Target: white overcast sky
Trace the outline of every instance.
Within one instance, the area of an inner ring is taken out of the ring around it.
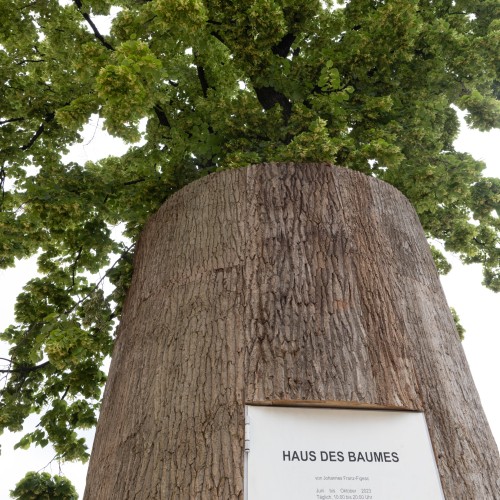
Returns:
[[[500,296],[485,289],[481,284],[481,272],[478,266],[462,266],[457,259],[452,259],[454,268],[448,276],[441,278],[450,305],[456,309],[467,332],[463,344],[484,408],[497,443],[500,443],[500,403],[498,395],[498,384],[500,380],[500,335],[499,328]],[[48,449],[33,448],[26,451],[22,450],[12,451],[13,444],[22,436],[5,433],[0,439],[2,445],[0,459],[0,500],[9,500],[9,492],[28,470],[44,470],[53,474],[61,473],[69,477],[82,496],[85,482],[86,466],[79,464],[51,462],[55,452]],[[472,153],[475,158],[485,161],[487,165],[486,176],[500,177],[500,165],[498,159],[498,144],[500,144],[500,130],[484,133],[468,130],[464,127],[455,145],[458,150]],[[36,271],[36,264],[33,259],[22,263],[14,270],[0,271],[0,331],[13,322],[13,301],[24,284]],[[112,141],[100,133],[95,133],[97,124],[87,128],[87,137],[82,144],[75,147],[71,156],[72,161],[84,162],[112,154],[119,154],[125,148],[116,141]],[[4,344],[0,349],[0,356],[6,355],[6,349]],[[36,425],[37,420],[35,416],[30,421],[31,426]]]

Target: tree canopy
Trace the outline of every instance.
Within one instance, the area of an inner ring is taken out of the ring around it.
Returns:
[[[465,263],[482,263],[485,285],[500,291],[500,179],[482,177],[483,164],[452,147],[459,129],[457,109],[466,111],[468,124],[485,131],[500,124],[498,68],[500,49],[499,3],[495,0],[351,0],[340,6],[331,1],[301,0],[0,0],[0,77],[3,95],[0,101],[0,267],[14,266],[17,260],[38,254],[39,276],[29,281],[16,303],[16,321],[0,337],[11,344],[10,358],[3,361],[4,384],[1,390],[0,429],[21,430],[27,415],[40,413],[40,425],[21,439],[20,446],[53,444],[61,459],[86,459],[88,450],[76,430],[94,426],[105,374],[101,363],[111,353],[114,328],[131,275],[134,244],[146,219],[174,192],[198,177],[217,171],[265,161],[328,161],[387,181],[403,192],[414,205],[429,238],[443,242],[446,249],[460,254]],[[80,165],[65,159],[69,147],[81,139],[83,126],[98,115],[106,131],[131,143],[126,154]],[[437,267],[447,269],[445,258],[435,249]],[[111,294],[103,291],[104,280],[114,285]]]
[[[18,500],[78,500],[78,496],[76,491],[72,484],[65,478],[57,475],[53,477],[47,472],[37,473],[32,471],[27,473],[23,479],[17,483],[16,487],[11,493],[11,497]]]

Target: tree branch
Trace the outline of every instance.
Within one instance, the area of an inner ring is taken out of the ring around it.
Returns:
[[[115,51],[114,47],[110,45],[100,33],[90,17],[89,14],[82,11],[83,5],[81,0],[73,0],[78,10],[84,18],[91,28],[95,36],[103,46],[109,50]]]
[[[285,58],[287,57],[290,51],[292,45],[296,38],[294,34],[288,32],[281,40],[278,44],[274,45],[271,49],[274,54],[279,56]]]
[[[196,66],[197,70],[198,79],[199,79],[203,94],[204,98],[207,98],[208,92],[208,90],[210,87],[206,78],[205,70],[204,70],[203,66],[198,65]]]
[[[85,302],[99,287],[104,280],[104,279],[108,277],[110,271],[114,269],[121,259],[130,253],[131,250],[135,247],[135,243],[133,243],[123,251],[120,256],[113,264],[110,268],[108,268],[102,277],[94,286],[88,294],[83,297],[78,301],[71,307],[64,312],[65,314],[69,314],[75,310],[77,306],[78,306]]]
[[[70,288],[70,289],[74,287],[75,283],[76,273],[78,262],[81,256],[83,249],[83,244],[79,249],[75,258],[74,262],[72,266],[72,284]]]
[[[126,186],[134,185],[145,181],[147,179],[145,178],[141,178],[130,181],[124,182],[123,185]]]
[[[71,386],[67,386],[64,393],[63,394],[60,399],[61,401],[65,399],[69,391],[70,387]]]
[[[21,374],[39,370],[49,365],[51,363],[48,361],[39,365],[25,366],[21,366],[18,368],[9,369],[5,370],[0,370],[0,373],[21,373]],[[12,360],[11,362],[15,364]]]
[[[160,125],[165,126],[169,128],[171,128],[171,126],[167,117],[163,109],[157,104],[153,108],[157,116],[160,123]]]
[[[276,90],[274,87],[265,86],[263,87],[254,87],[258,99],[263,108],[267,111],[277,104],[279,104],[282,108],[283,118],[285,122],[288,122],[292,113],[292,102],[282,93]],[[278,44],[274,45],[271,49],[274,54],[283,58],[286,58],[289,54],[292,45],[296,38],[293,33],[287,33]]]
[[[15,64],[17,65],[21,65],[29,63],[36,63],[45,62],[45,60],[43,59],[24,59],[24,60],[16,62]]]
[[[23,151],[25,151],[31,147],[42,134],[45,128],[45,124],[51,122],[55,117],[55,113],[52,112],[47,115],[44,119],[45,123],[42,123],[35,133],[28,142],[20,148]]]
[[[26,9],[37,5],[37,1],[35,0],[19,8],[20,12],[21,11]]]
[[[5,169],[3,164],[0,168],[0,188],[1,192],[0,207],[0,211],[4,210],[3,209],[3,204],[5,197],[5,184],[6,174]]]
[[[257,97],[260,103],[265,110],[269,110],[270,109],[277,104],[281,105],[283,112],[283,118],[287,123],[292,113],[292,104],[286,96],[272,87],[266,87],[254,87]]]
[[[224,45],[229,48],[226,42],[222,36],[217,32],[219,31],[212,30],[214,31],[210,31],[210,35],[217,39],[220,42]],[[208,19],[207,24],[215,26],[221,26],[222,24],[223,23],[215,21],[209,20]]]
[[[21,118],[15,118],[3,120],[0,120],[0,126],[6,124],[19,121],[23,121],[26,119],[23,117],[19,117]]]

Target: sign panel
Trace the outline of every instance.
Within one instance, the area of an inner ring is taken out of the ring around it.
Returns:
[[[422,413],[401,411],[290,407],[246,406],[246,476],[245,499],[253,500],[444,500],[438,473],[424,416]]]

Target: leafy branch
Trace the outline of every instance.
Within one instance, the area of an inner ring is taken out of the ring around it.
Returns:
[[[51,112],[45,116],[44,121],[46,123],[42,123],[34,134],[26,144],[20,147],[21,151],[25,151],[31,148],[37,140],[43,133],[45,129],[45,125],[49,123],[54,120],[55,116],[55,113]]]
[[[99,288],[105,279],[109,277],[109,276],[116,266],[120,263],[121,259],[128,255],[133,248],[135,247],[135,243],[133,243],[128,247],[121,253],[119,258],[112,264],[112,266],[108,268],[104,274],[96,283],[88,293],[82,298],[78,301],[70,308],[63,313],[65,314],[69,314],[75,310],[78,306],[82,304],[91,297],[94,292]]]
[[[40,370],[44,368],[51,363],[47,361],[38,365],[23,365],[20,363],[16,363],[15,361],[4,358],[0,358],[1,359],[15,365],[17,364],[21,365],[17,368],[7,369],[0,369],[0,373],[16,373],[25,374],[34,371]]]
[[[81,0],[73,0],[78,10],[91,28],[95,36],[104,47],[109,50],[114,51],[114,47],[108,43],[104,37],[99,31],[89,15],[89,14],[83,11],[83,5]]]

